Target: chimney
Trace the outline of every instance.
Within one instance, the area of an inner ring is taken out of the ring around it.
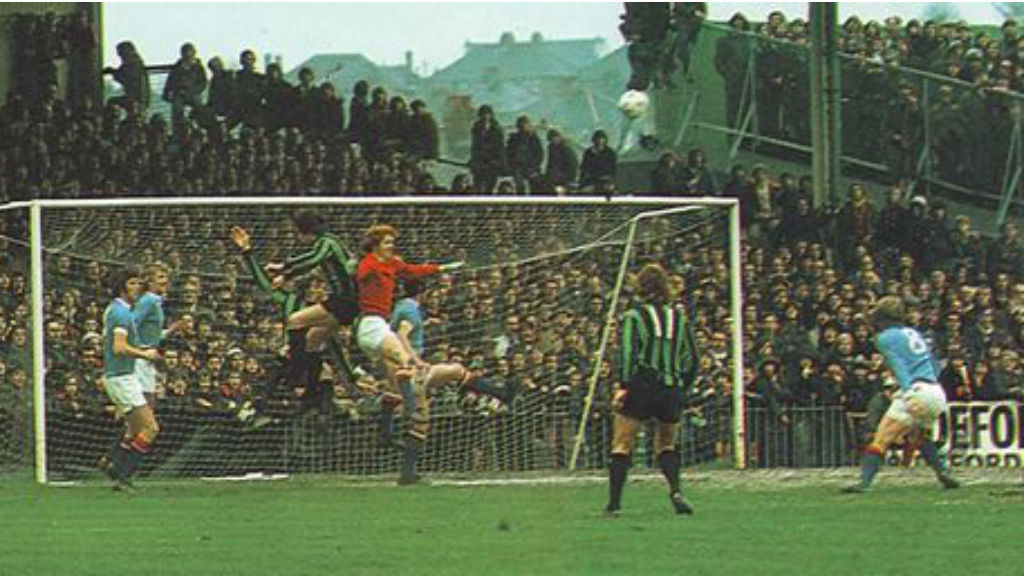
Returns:
[[[414,60],[413,59],[414,55],[411,50],[407,50],[404,54],[405,58],[405,66],[408,71],[411,72],[413,71],[413,64]]]

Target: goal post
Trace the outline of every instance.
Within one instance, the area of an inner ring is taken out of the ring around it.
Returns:
[[[743,371],[742,320],[742,296],[741,255],[739,209],[737,201],[727,201],[726,205],[729,210],[730,308],[733,337],[731,342],[733,363],[732,378],[732,437],[734,466],[738,469],[745,469],[745,415]],[[603,325],[600,343],[596,355],[595,366],[600,366],[605,360],[612,330],[616,323],[616,315],[622,312],[617,306],[627,275],[638,227],[645,220],[693,211],[706,204],[709,199],[700,199],[704,204],[693,204],[658,210],[646,211],[638,214],[630,219],[614,286]],[[598,382],[599,370],[594,368],[588,380],[588,389],[583,405],[570,459],[570,467],[576,470],[585,439]]]
[[[729,211],[729,236],[730,296],[729,303],[733,337],[731,342],[732,350],[732,429],[733,463],[737,469],[745,468],[745,415],[743,399],[743,377],[742,315],[741,246],[739,240],[739,209],[737,201],[725,201]],[[617,305],[624,286],[639,225],[646,219],[688,212],[707,205],[710,199],[700,199],[701,204],[690,204],[666,209],[641,212],[630,219],[629,228],[610,299],[612,303],[605,316],[595,363],[596,367],[605,362],[611,331],[615,325],[617,315],[623,313]],[[599,370],[595,369],[590,375],[586,397],[573,443],[569,466],[577,470],[585,439],[597,388]]]
[[[626,298],[624,283],[638,249],[645,258],[669,258],[685,268],[687,287],[721,299],[710,321],[732,341],[721,368],[728,370],[730,402],[720,397],[693,421],[711,418],[707,436],[690,443],[710,458],[729,457],[733,466],[743,467],[744,456],[740,254],[737,201],[718,198],[601,197],[357,197],[155,198],[35,201],[27,205],[30,232],[26,250],[31,287],[32,411],[35,479],[39,482],[94,477],[93,464],[119,426],[105,401],[97,371],[96,309],[107,305],[100,276],[118,266],[161,260],[172,265],[172,286],[166,301],[168,322],[187,318],[193,329],[192,339],[178,338],[166,346],[179,364],[163,371],[157,414],[163,431],[142,473],[152,477],[198,477],[272,473],[392,474],[398,465],[397,454],[376,444],[378,417],[372,396],[348,395],[352,389],[333,375],[336,389],[327,408],[308,409],[299,390],[276,390],[268,383],[281,328],[280,314],[250,280],[231,242],[229,228],[236,223],[250,230],[259,262],[277,261],[302,249],[291,229],[290,216],[300,208],[316,208],[330,229],[357,253],[362,233],[373,223],[391,223],[399,229],[398,252],[411,262],[468,260],[467,268],[431,283],[422,298],[432,320],[425,334],[428,361],[459,361],[516,394],[510,403],[446,389],[432,397],[431,432],[422,462],[425,473],[501,474],[603,467],[610,432],[607,410],[594,412],[595,399],[610,386],[607,359],[615,357],[615,319]],[[338,343],[361,362],[350,332],[342,329]],[[724,453],[710,443],[730,444]]]

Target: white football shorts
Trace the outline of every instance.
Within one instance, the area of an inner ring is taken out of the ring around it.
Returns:
[[[394,334],[388,322],[383,318],[379,316],[364,316],[358,321],[357,337],[357,341],[361,351],[370,359],[376,362],[382,360],[381,355],[381,350],[383,343],[389,334]]]
[[[144,394],[155,394],[157,377],[157,370],[155,364],[148,360],[137,358],[135,361],[135,375],[138,380],[141,389]]]
[[[124,375],[104,377],[104,388],[109,398],[115,405],[120,414],[126,415],[136,408],[146,406],[146,401],[136,374],[134,373]]]
[[[931,429],[936,419],[947,410],[947,401],[943,388],[938,383],[922,382],[916,382],[910,389],[897,393],[885,415],[905,425]]]

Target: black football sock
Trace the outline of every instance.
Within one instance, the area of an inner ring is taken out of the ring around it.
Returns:
[[[680,493],[680,456],[677,450],[667,450],[658,455],[659,466],[669,486],[669,493]]]
[[[921,440],[919,448],[920,453],[925,462],[939,475],[944,475],[950,472],[939,456],[937,447],[933,441],[929,439]]]
[[[323,367],[323,352],[312,352],[306,351],[306,370],[305,374],[306,380],[305,384],[306,392],[310,404],[314,406],[320,406],[326,397],[325,387],[320,378]]]
[[[609,501],[606,509],[613,511],[621,509],[621,500],[624,486],[627,478],[630,461],[629,456],[620,454],[612,454],[609,469]]]

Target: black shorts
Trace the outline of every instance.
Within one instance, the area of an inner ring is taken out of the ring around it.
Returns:
[[[354,298],[332,294],[322,305],[327,310],[333,315],[340,324],[348,326],[353,324],[359,315],[358,304]]]
[[[620,412],[624,415],[641,421],[655,418],[664,423],[674,424],[680,421],[683,404],[683,394],[678,386],[669,387],[665,385],[661,377],[655,374],[642,374],[638,372],[629,383],[628,390],[623,406]]]

